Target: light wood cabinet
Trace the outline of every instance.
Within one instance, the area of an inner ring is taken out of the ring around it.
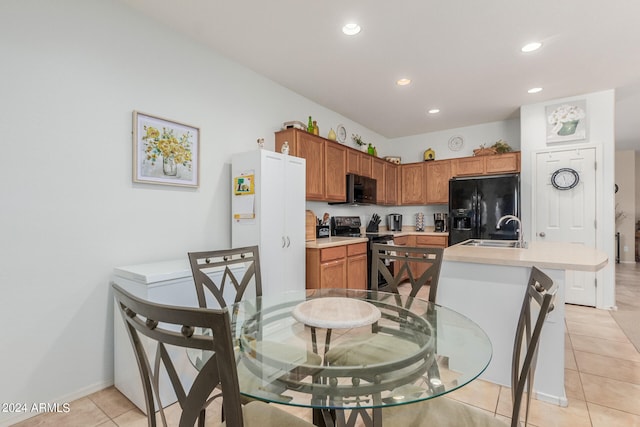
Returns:
[[[453,176],[475,176],[505,173],[512,173],[520,171],[520,152],[512,152],[494,155],[468,157],[452,159],[452,170]]]
[[[276,133],[276,151],[280,152],[284,142],[288,141],[291,155],[306,158],[306,200],[323,201],[344,201],[346,197],[346,191],[347,147],[341,145],[298,129],[288,129]]]
[[[490,156],[485,156],[485,173],[490,174],[512,172],[516,172],[520,171],[520,152],[511,152],[502,154]]]
[[[378,205],[382,205],[387,204],[386,195],[385,170],[385,165],[386,161],[380,159],[374,158],[372,164],[372,176],[376,181],[376,197]]]
[[[368,154],[362,153],[360,155],[360,170],[359,175],[361,175],[367,177],[375,177],[376,176],[372,176],[372,167],[374,156]]]
[[[484,156],[480,156],[476,157],[469,157],[453,159],[452,161],[453,167],[453,176],[471,176],[480,175],[484,174]]]
[[[401,205],[421,205],[426,203],[426,191],[425,168],[423,163],[402,164],[400,168],[401,178],[401,193]]]
[[[441,236],[431,235],[407,235],[407,236],[394,237],[394,244],[399,246],[422,247],[435,247],[446,248],[448,243],[448,237],[445,235]],[[414,277],[416,278],[421,276],[428,266],[429,265],[421,262],[410,262],[408,268]],[[402,262],[397,260],[394,269],[402,268]],[[408,278],[408,273],[403,273],[403,280]],[[403,252],[400,250],[396,252],[401,255]]]
[[[347,150],[347,165],[346,169],[347,173],[356,174],[360,174],[360,163],[361,153],[354,150]]]
[[[453,177],[451,161],[449,160],[444,160],[440,161],[430,161],[425,164],[426,184],[426,204],[448,204],[449,188],[449,180]]]
[[[353,244],[326,248],[307,248],[306,253],[306,289],[312,289],[342,288],[361,289],[367,289],[367,243],[357,243]]]
[[[399,170],[400,166],[389,162],[385,162],[384,168],[385,194],[385,205],[397,205],[399,200],[398,194],[400,193],[399,186],[399,178],[398,180]]]
[[[346,172],[347,148],[339,144],[335,144],[328,141],[324,141],[325,151],[325,162],[324,166],[325,188],[325,192],[323,200],[328,201],[336,201],[338,202],[346,200]]]

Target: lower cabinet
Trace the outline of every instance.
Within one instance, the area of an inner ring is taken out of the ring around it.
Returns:
[[[359,289],[367,289],[367,243],[357,243],[353,244],[324,248],[306,248],[306,289],[312,289],[342,288]]]
[[[400,246],[427,247],[436,247],[445,248],[447,247],[448,237],[445,235],[441,236],[433,235],[407,235],[394,238],[394,244]],[[409,267],[414,277],[419,277],[429,265],[422,263],[412,262],[409,263]],[[398,264],[393,268],[401,268],[402,264]],[[408,278],[408,274],[404,274],[403,277]],[[401,254],[403,252],[397,251]]]

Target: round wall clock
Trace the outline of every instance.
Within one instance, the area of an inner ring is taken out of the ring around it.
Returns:
[[[337,135],[337,139],[340,143],[344,144],[346,140],[347,134],[345,127],[341,124],[340,123],[337,127],[336,133]]]
[[[579,176],[578,172],[571,168],[561,168],[552,173],[551,179],[551,183],[556,189],[563,190],[567,190],[576,187],[579,181]]]
[[[462,148],[463,144],[463,138],[460,136],[452,136],[449,140],[448,142],[448,146],[450,150],[454,151],[458,151]]]

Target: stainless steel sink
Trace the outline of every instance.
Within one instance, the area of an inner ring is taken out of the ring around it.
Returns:
[[[515,240],[482,240],[472,239],[461,243],[461,245],[468,246],[484,247],[501,248],[519,248],[519,242]]]

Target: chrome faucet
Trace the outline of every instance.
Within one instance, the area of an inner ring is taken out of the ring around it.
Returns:
[[[521,219],[516,216],[512,215],[505,215],[500,218],[497,223],[496,229],[500,229],[503,223],[508,223],[512,221],[517,221],[518,227],[516,230],[518,234],[518,244],[517,244],[519,248],[526,248],[526,244],[524,241]]]

